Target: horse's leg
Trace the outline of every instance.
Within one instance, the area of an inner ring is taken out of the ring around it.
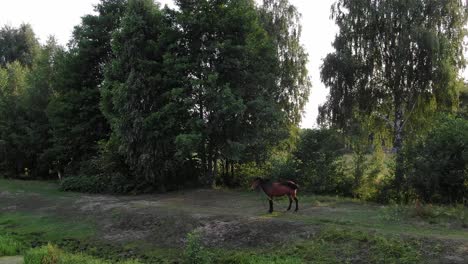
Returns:
[[[294,196],[294,198],[296,205],[295,212],[297,212],[299,208],[298,207],[298,200],[296,196]]]
[[[291,208],[292,202],[292,200],[291,195],[288,195],[289,201],[289,205],[287,209],[288,212]]]
[[[269,199],[269,213],[272,213],[273,211],[273,201],[271,197]]]

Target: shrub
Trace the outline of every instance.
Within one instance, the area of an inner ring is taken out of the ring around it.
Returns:
[[[201,243],[201,238],[200,233],[194,231],[190,233],[189,233],[187,237],[187,244],[185,250],[185,263],[190,264],[198,264],[211,263],[210,257],[209,253],[205,250]]]
[[[108,192],[108,188],[107,184],[109,183],[109,177],[103,176],[94,175],[90,176],[75,176],[67,177],[62,180],[60,184],[60,189],[64,191],[72,191],[88,193],[101,193]]]
[[[48,246],[45,246],[28,250],[24,256],[24,263],[27,264],[57,264],[59,260],[61,253],[61,251],[56,247],[50,244],[46,245]]]
[[[115,173],[111,175],[96,175],[86,176],[82,175],[78,176],[70,176],[63,179],[60,184],[60,189],[63,191],[71,191],[87,193],[128,193],[133,191],[137,187],[133,180],[120,173]]]
[[[409,185],[423,201],[427,202],[444,203],[464,203],[464,198],[468,193],[468,121],[462,118],[457,118],[449,116],[442,116],[437,119],[433,128],[423,137],[407,145],[404,153],[406,164],[406,172]]]
[[[22,246],[22,244],[18,241],[14,239],[7,235],[0,235],[0,256],[13,256],[18,254]]]

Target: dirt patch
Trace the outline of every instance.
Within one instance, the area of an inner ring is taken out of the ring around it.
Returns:
[[[0,264],[20,264],[24,263],[23,257],[21,256],[9,256],[7,257],[0,257]]]
[[[316,231],[315,227],[293,223],[278,221],[274,221],[255,218],[247,219],[223,220],[215,220],[209,221],[196,229],[201,232],[204,242],[209,246],[233,247],[238,248],[245,247],[254,248],[273,245],[279,243],[281,244],[291,240],[305,239],[315,235]]]

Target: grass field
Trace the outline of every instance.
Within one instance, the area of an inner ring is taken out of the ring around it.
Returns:
[[[12,181],[0,179],[0,256],[24,255],[27,263],[31,255],[42,253],[52,256],[59,255],[60,263],[115,263],[119,261],[129,261],[128,263],[204,263],[468,263],[468,209],[461,207],[456,207],[380,205],[336,197],[300,195],[300,209],[299,213],[285,212],[287,200],[275,201],[275,212],[268,215],[266,199],[260,193],[225,190],[195,190],[156,195],[132,196],[93,195],[59,192],[55,183]]]

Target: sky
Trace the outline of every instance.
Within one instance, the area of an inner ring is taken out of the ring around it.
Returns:
[[[44,43],[48,36],[53,35],[61,45],[66,45],[70,38],[74,27],[80,23],[82,15],[93,13],[93,6],[99,2],[98,0],[0,0],[0,26],[7,25],[16,27],[23,23],[27,23],[31,24],[40,42]],[[312,88],[308,103],[306,106],[301,127],[306,128],[316,127],[316,119],[318,112],[318,106],[323,103],[326,99],[328,92],[320,80],[320,66],[324,57],[329,53],[333,51],[331,44],[337,32],[337,27],[330,18],[330,7],[335,0],[290,0],[297,8],[302,15],[302,43],[309,55],[308,71],[312,82]],[[155,0],[163,4],[172,5],[172,0]],[[463,74],[464,78],[468,81],[468,68]]]

